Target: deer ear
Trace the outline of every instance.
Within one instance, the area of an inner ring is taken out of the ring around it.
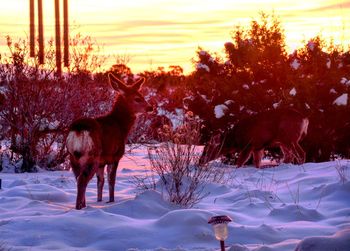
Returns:
[[[122,94],[126,94],[125,93],[128,88],[124,82],[111,73],[110,74],[109,72],[108,77],[109,82],[113,89]]]
[[[132,86],[133,89],[135,89],[139,90],[145,81],[145,79],[146,78],[142,77],[136,81]]]

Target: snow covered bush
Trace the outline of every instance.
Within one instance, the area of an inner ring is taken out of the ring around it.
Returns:
[[[224,43],[225,57],[221,58],[200,48],[194,61],[195,70],[190,77],[192,82],[189,86],[192,93],[190,101],[194,104],[189,109],[199,116],[205,126],[202,137],[204,144],[210,139],[210,135],[217,130],[225,131],[240,120],[249,115],[279,108],[293,108],[309,117],[310,123],[307,137],[303,141],[302,146],[306,151],[308,161],[325,161],[337,157],[350,157],[350,136],[348,132],[350,127],[350,103],[348,99],[350,92],[350,57],[349,49],[329,43],[319,36],[312,38],[305,42],[304,46],[289,54],[286,47],[284,31],[278,18],[273,14],[271,15],[263,13],[258,17],[252,20],[249,27],[236,26],[231,33],[232,41]],[[234,102],[227,110],[224,104],[228,99]]]

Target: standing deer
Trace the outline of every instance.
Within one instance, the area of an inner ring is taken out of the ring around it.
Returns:
[[[284,162],[288,163],[294,160],[299,164],[305,163],[305,152],[298,143],[307,133],[309,120],[298,112],[292,109],[279,109],[265,112],[250,116],[238,122],[233,129],[224,134],[217,134],[212,137],[209,142],[204,148],[202,155],[199,161],[200,166],[214,159],[226,154],[239,152],[237,166],[240,167],[246,163],[252,153],[255,166],[259,168],[261,163],[265,147],[279,146],[283,153],[284,158]]]
[[[107,164],[107,170],[109,186],[109,202],[114,202],[114,192],[117,168],[119,162],[125,151],[125,145],[129,131],[134,123],[137,114],[145,112],[152,111],[152,107],[147,103],[139,91],[145,79],[141,78],[129,87],[113,75],[109,73],[108,78],[110,84],[117,93],[112,111],[105,115],[95,118],[83,118],[73,122],[70,127],[66,142],[67,147],[70,157],[71,166],[77,181],[77,188],[76,209],[80,209],[86,206],[85,194],[87,185],[96,172],[97,178],[97,191],[98,189],[97,201],[102,201],[102,195],[104,183],[104,168]]]

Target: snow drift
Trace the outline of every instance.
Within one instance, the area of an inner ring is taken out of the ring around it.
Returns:
[[[3,187],[0,191],[0,242],[6,248],[13,250],[181,250],[218,250],[219,246],[214,236],[211,226],[207,224],[208,219],[215,215],[228,215],[234,220],[229,225],[229,235],[226,242],[227,250],[309,250],[350,250],[350,183],[349,179],[350,161],[341,161],[321,163],[309,163],[299,166],[284,164],[274,168],[258,169],[251,167],[235,169],[229,166],[222,166],[226,172],[225,182],[207,184],[205,188],[209,195],[193,208],[189,209],[179,207],[164,200],[161,191],[146,191],[139,193],[133,182],[133,176],[143,177],[149,168],[146,149],[137,149],[122,159],[118,172],[116,190],[116,203],[96,203],[96,178],[91,181],[87,190],[87,208],[79,211],[75,210],[76,182],[71,172],[43,172],[27,174],[0,173]],[[106,191],[104,197],[105,202],[108,196]]]

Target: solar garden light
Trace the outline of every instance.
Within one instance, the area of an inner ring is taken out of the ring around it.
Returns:
[[[233,220],[229,217],[225,215],[220,215],[222,216],[215,216],[209,219],[208,224],[211,224],[213,227],[214,232],[216,239],[220,241],[221,251],[225,251],[225,246],[224,241],[227,239],[228,235],[228,223],[232,221]]]

